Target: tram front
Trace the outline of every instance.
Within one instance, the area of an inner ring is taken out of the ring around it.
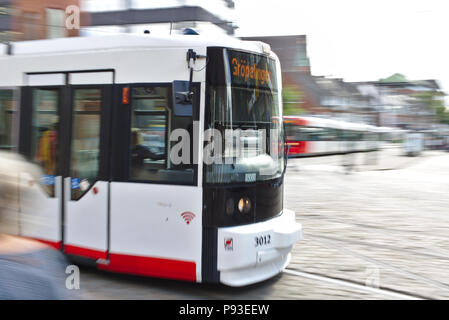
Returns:
[[[204,166],[203,175],[203,218],[202,281],[207,282],[219,282],[232,286],[244,286],[264,280],[274,276],[283,270],[289,262],[293,245],[301,239],[301,225],[295,221],[295,212],[283,208],[283,181],[285,170],[284,139],[281,92],[280,63],[273,53],[261,54],[227,48],[209,47],[207,51],[208,59],[206,73],[205,143],[203,155]]]

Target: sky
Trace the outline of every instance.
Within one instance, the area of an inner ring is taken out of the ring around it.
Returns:
[[[444,91],[449,92],[449,27],[447,21],[449,13],[449,0],[338,0],[235,0],[235,19],[239,27],[236,31],[236,36],[290,35],[306,34],[308,43],[308,55],[310,59],[312,74],[342,78],[348,81],[365,81],[385,78],[395,73],[403,73],[409,80],[437,79]],[[449,98],[445,102],[448,106]]]

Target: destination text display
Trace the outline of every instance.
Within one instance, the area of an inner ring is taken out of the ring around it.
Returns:
[[[229,63],[231,70],[231,84],[236,86],[256,88],[270,90],[277,90],[275,61],[265,56],[258,55],[232,50],[228,50]]]

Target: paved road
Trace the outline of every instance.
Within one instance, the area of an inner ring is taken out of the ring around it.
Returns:
[[[447,209],[449,205],[449,154],[433,151],[420,158],[391,159],[397,164],[403,165],[402,161],[409,162],[407,167],[395,170],[364,170],[362,165],[357,172],[347,175],[336,172],[320,172],[316,170],[303,170],[287,177],[286,199],[287,205],[295,209],[305,231],[304,243],[295,247],[291,268],[362,283],[378,284],[380,287],[407,293],[426,298],[449,298],[449,217]]]
[[[402,156],[400,149],[392,148],[379,152],[376,163],[360,155],[355,158],[356,165],[349,175],[341,167],[342,157],[333,157],[291,160],[286,178],[285,199],[286,207],[296,210],[297,220],[303,224],[304,240],[294,247],[290,271],[263,283],[243,288],[232,288],[104,273],[85,267],[81,268],[81,290],[86,297],[97,299],[367,299],[395,299],[394,293],[402,293],[421,298],[449,298],[449,214],[447,210],[449,206],[449,153],[428,150],[422,157],[410,158]],[[365,290],[366,286],[388,290],[388,291]],[[300,276],[296,272],[305,272],[313,277]],[[323,281],[329,278],[341,281]],[[314,274],[324,278],[313,278]]]

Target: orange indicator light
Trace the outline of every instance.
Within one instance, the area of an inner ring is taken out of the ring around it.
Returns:
[[[122,103],[125,104],[129,104],[130,102],[129,98],[130,88],[128,87],[124,87],[122,91]]]

